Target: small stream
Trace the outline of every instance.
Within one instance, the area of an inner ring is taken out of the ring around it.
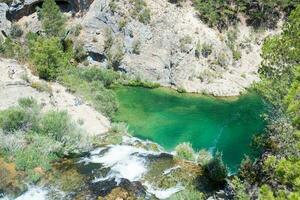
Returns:
[[[181,170],[175,163],[171,154],[163,152],[159,146],[155,146],[155,150],[152,150],[154,143],[143,141],[133,137],[124,136],[122,144],[114,145],[109,145],[97,148],[88,153],[84,156],[77,158],[65,160],[55,164],[53,174],[59,174],[54,181],[52,175],[39,182],[38,186],[28,185],[28,190],[18,197],[0,197],[0,200],[63,200],[82,199],[79,197],[84,197],[84,199],[96,200],[99,197],[104,197],[111,193],[114,188],[122,188],[127,191],[135,197],[142,199],[165,199],[178,192],[184,189],[180,181],[172,183],[168,186],[160,187],[158,184],[163,175],[166,178],[175,171]],[[60,184],[64,178],[68,175],[81,178],[77,179],[68,178],[67,186],[72,185],[68,192],[60,189],[65,187]],[[78,181],[76,185],[72,180]],[[148,175],[152,179],[147,179]]]

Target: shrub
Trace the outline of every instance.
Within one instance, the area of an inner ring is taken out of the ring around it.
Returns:
[[[20,37],[23,35],[23,31],[19,25],[18,24],[14,24],[11,26],[10,35],[11,37],[15,39],[15,38],[19,38]]]
[[[0,111],[0,127],[3,131],[8,133],[12,133],[18,130],[23,130],[25,131],[36,127],[37,125],[37,120],[39,109],[39,108],[36,104],[36,102],[31,102],[30,107],[26,107],[26,101],[29,106],[29,101],[31,101],[32,100],[21,99],[19,103],[21,106],[14,107],[6,109],[7,110]]]
[[[147,5],[145,1],[143,0],[131,0],[131,2],[134,6],[133,10],[132,15],[142,23],[146,24],[150,22],[151,18],[151,12],[147,7]]]
[[[127,24],[127,22],[126,18],[121,18],[119,22],[118,21],[119,30],[123,30]]]
[[[150,9],[146,8],[144,10],[139,13],[138,20],[142,23],[146,24],[150,23],[151,19],[151,13]]]
[[[66,53],[63,51],[63,47],[58,38],[54,37],[44,38],[46,37],[38,37],[36,41],[32,43],[32,47],[30,47],[30,61],[33,63],[40,78],[47,80],[52,80],[56,78],[61,70],[70,66],[69,62],[71,58],[71,54],[70,53]]]
[[[241,52],[240,51],[235,49],[232,53],[233,53],[233,59],[236,60],[240,60],[241,58]]]
[[[0,128],[0,149],[4,151],[9,154],[13,154],[18,151],[21,151],[26,147],[27,143],[26,138],[25,140],[24,132],[20,131],[15,131],[14,134],[5,134]]]
[[[171,196],[169,199],[170,200],[204,200],[205,198],[204,194],[200,192],[195,189],[191,189],[189,188],[187,189],[186,189],[177,193],[176,194]]]
[[[179,40],[180,44],[180,48],[182,52],[186,52],[190,49],[188,49],[189,46],[192,42],[192,38],[188,35],[186,36],[185,36]]]
[[[46,135],[53,138],[58,141],[61,141],[63,136],[66,132],[70,131],[70,118],[66,112],[59,112],[51,111],[47,113],[46,113],[41,120],[41,126],[39,130],[42,134]]]
[[[207,177],[211,180],[214,185],[218,185],[223,184],[228,172],[226,167],[222,160],[222,154],[218,152],[217,152],[215,156],[204,166],[204,170]]]
[[[32,170],[37,167],[41,167],[45,170],[47,170],[51,169],[51,161],[52,161],[58,158],[53,154],[50,154],[46,155],[41,153],[38,149],[31,146],[30,146],[25,149],[21,151],[16,152],[15,157],[16,162],[16,166],[18,170],[24,170],[22,171]]]
[[[139,40],[135,40],[133,43],[132,47],[134,55],[135,54],[140,54],[141,42]]]
[[[126,80],[121,84],[128,86],[137,87],[141,87],[148,88],[152,89],[160,87],[160,84],[158,83],[151,82],[147,81],[143,81],[139,78],[131,80]]]
[[[35,100],[30,98],[19,99],[19,106],[9,108],[0,112],[0,150],[4,158],[16,163],[17,169],[24,171],[30,182],[36,182],[43,174],[43,172],[51,169],[52,162],[65,155],[74,154],[87,151],[91,149],[91,137],[84,135],[84,132],[74,123],[71,120],[67,113],[63,112],[50,111],[45,114],[41,113],[40,106],[38,106]],[[11,132],[4,132],[8,130]]]
[[[42,23],[42,26],[47,36],[55,36],[60,37],[64,35],[65,33],[65,23],[66,19],[62,12],[61,14],[61,12],[60,9],[54,0],[45,0],[41,9],[39,10],[38,15]]]
[[[240,200],[250,200],[250,196],[247,194],[246,189],[246,188],[239,178],[235,177],[234,177],[232,181],[231,181],[233,188],[235,194],[234,195],[235,198],[233,199]]]
[[[197,163],[201,165],[201,166],[205,166],[206,165],[210,162],[213,157],[212,157],[211,153],[204,149],[202,151],[201,149],[198,153],[197,159]]]
[[[35,89],[39,91],[39,92],[43,92],[52,93],[52,89],[48,84],[44,82],[37,81],[35,82],[31,82],[30,86]]]
[[[116,81],[117,77],[116,73],[111,70],[105,71],[107,70],[102,70],[93,68],[87,69],[82,69],[76,68],[78,69],[74,69],[66,70],[59,78],[60,82],[61,82],[67,87],[81,96],[87,101],[91,103],[94,108],[98,111],[109,117],[111,117],[117,111],[118,105],[117,99],[114,91],[105,88],[108,87]]]
[[[116,72],[110,69],[101,69],[94,67],[90,67],[92,68],[87,68],[79,70],[78,71],[78,75],[80,78],[85,80],[89,82],[98,81],[102,82],[105,87],[107,88],[109,87],[119,79],[119,74]]]
[[[107,53],[108,53],[112,46],[113,46],[114,40],[111,29],[107,28],[106,30],[105,28],[105,35],[104,48],[104,52]]]
[[[109,3],[109,7],[112,13],[116,12],[117,8],[116,0],[111,0]]]
[[[203,43],[205,44],[202,44],[201,49],[201,53],[203,57],[207,58],[212,52],[212,45],[207,43]]]
[[[77,37],[78,36],[79,36],[82,29],[82,26],[79,24],[75,25],[74,27],[72,27],[70,31],[71,33],[72,34]]]
[[[102,139],[102,142],[105,144],[120,144],[123,140],[123,136],[125,136],[129,133],[127,124],[123,123],[112,123],[111,127],[108,134]]]
[[[270,187],[266,185],[262,185],[264,186],[261,186],[259,193],[259,198],[262,199],[271,200],[275,200],[274,194],[273,193]]]
[[[74,59],[78,62],[81,62],[85,60],[87,56],[87,52],[86,52],[82,43],[77,43],[79,44],[74,45],[73,51],[73,55]]]
[[[200,0],[193,0],[193,4],[196,9],[197,10],[200,17],[204,22],[208,23],[208,25],[212,27],[216,27],[220,30],[224,28],[226,28],[230,25],[234,24],[237,22],[237,18],[236,14],[237,12],[234,6],[232,6],[231,2],[226,0],[227,1],[217,0],[210,0],[206,1]]]
[[[179,159],[183,159],[191,161],[193,161],[195,157],[195,153],[193,149],[191,144],[189,143],[183,143],[178,145],[177,145],[175,149],[175,158]]]
[[[112,69],[117,70],[120,65],[122,60],[123,60],[124,54],[123,49],[123,45],[122,43],[118,43],[113,47],[115,48],[111,48],[107,54],[108,62],[108,67]]]
[[[185,88],[181,87],[178,87],[177,90],[178,93],[186,93],[186,92]]]
[[[12,40],[12,39],[8,37],[6,38],[5,38],[4,42],[1,42],[0,47],[0,55],[7,58],[14,58],[22,62],[26,60],[26,51],[21,47],[20,43]]]

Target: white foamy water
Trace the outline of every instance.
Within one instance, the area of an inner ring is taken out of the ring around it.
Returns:
[[[172,172],[176,170],[182,168],[180,166],[177,166],[164,170],[163,175],[168,175]]]
[[[179,186],[169,188],[167,189],[156,188],[151,185],[147,183],[143,184],[147,187],[147,191],[152,194],[157,198],[160,199],[166,199],[170,197],[174,194],[184,189],[183,187],[178,185]]]
[[[47,200],[47,196],[48,192],[47,190],[37,187],[30,187],[28,191],[23,194],[15,199],[16,200]]]
[[[94,183],[107,180],[114,178],[118,182],[122,178],[128,179],[130,181],[141,181],[142,177],[148,171],[147,166],[147,161],[146,155],[157,155],[161,153],[149,151],[143,149],[128,145],[117,145],[113,146],[109,146],[107,151],[103,152],[103,148],[92,151],[90,157],[85,157],[78,162],[91,163],[98,163],[110,168],[109,173],[104,177],[96,177],[92,182]],[[166,189],[157,188],[148,183],[143,183],[142,183],[146,188],[148,193],[151,193],[159,199],[164,199],[168,198],[172,195],[182,190],[183,188],[182,186],[178,186]],[[163,175],[169,174],[173,171],[181,167],[177,166],[172,168],[164,170]]]
[[[116,179],[125,178],[131,181],[136,181],[140,180],[143,175],[147,172],[146,162],[145,158],[138,156],[144,154],[156,154],[153,152],[147,151],[143,149],[131,146],[125,145],[116,145],[110,147],[108,151],[102,155],[94,153],[98,151],[93,151],[94,155],[93,153],[89,158],[84,158],[79,162],[92,163],[100,163],[107,167],[111,169],[108,175],[108,177],[115,177]],[[99,181],[107,179],[107,177],[101,177],[94,181],[100,180]],[[100,153],[102,151],[102,150],[98,152]]]

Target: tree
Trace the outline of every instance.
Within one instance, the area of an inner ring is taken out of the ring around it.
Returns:
[[[42,7],[39,11],[38,13],[39,15],[39,19],[41,20],[42,24],[42,26],[47,36],[62,36],[65,32],[65,23],[66,19],[64,15],[61,12],[58,6],[56,5],[55,0],[45,0]]]
[[[219,152],[217,152],[213,159],[212,159],[204,166],[204,170],[207,177],[211,180],[214,185],[218,185],[222,184],[227,176],[228,172],[227,168],[223,162],[222,159],[222,154]]]
[[[36,41],[31,44],[33,45],[30,49],[30,61],[33,63],[40,78],[47,80],[51,80],[55,79],[60,71],[65,68],[69,66],[69,61],[71,58],[71,53],[63,51],[63,47],[60,41],[57,37],[53,37],[47,38],[43,37],[39,37]]]

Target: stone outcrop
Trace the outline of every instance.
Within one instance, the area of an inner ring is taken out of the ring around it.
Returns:
[[[11,20],[18,20],[24,16],[27,16],[34,13],[36,11],[36,7],[41,7],[43,2],[43,0],[25,0],[23,1],[17,1],[12,4],[9,8],[8,17]],[[80,11],[84,11],[88,9],[93,0],[55,0],[56,2],[60,7],[62,11],[75,13]]]
[[[187,3],[181,7],[179,7],[165,0],[145,0],[151,12],[151,20],[149,24],[144,24],[135,19],[132,15],[133,5],[127,0],[118,2],[116,11],[112,11],[109,4],[110,1],[100,0],[95,0],[89,10],[83,18],[81,24],[83,28],[80,37],[84,44],[87,51],[90,55],[90,61],[96,61],[96,65],[107,66],[107,60],[104,50],[107,30],[110,30],[115,40],[122,44],[124,56],[119,69],[120,70],[143,80],[157,82],[164,86],[170,86],[176,88],[182,88],[189,92],[207,93],[217,96],[233,96],[238,95],[242,92],[254,82],[259,80],[257,73],[258,67],[260,63],[260,48],[261,42],[268,32],[257,34],[249,27],[244,23],[240,23],[236,31],[236,35],[235,44],[239,49],[241,56],[237,59],[234,58],[233,52],[227,42],[227,33],[222,33],[209,27],[201,22],[192,6]],[[211,47],[211,53],[201,53],[197,48],[205,46]],[[139,42],[139,53],[134,53],[134,46],[137,41]],[[120,23],[126,21],[122,26]]]
[[[11,25],[11,23],[7,18],[6,14],[9,8],[7,4],[3,3],[0,3],[0,32],[1,30],[0,36],[3,37],[7,36],[9,33]]]
[[[88,134],[93,135],[106,134],[110,127],[110,121],[100,113],[95,110],[81,99],[68,92],[68,90],[58,83],[54,83],[48,84],[31,74],[29,70],[15,61],[6,59],[0,59],[0,110],[8,108],[17,104],[19,98],[32,97],[38,101],[43,107],[43,111],[51,110],[55,109],[67,111],[75,122],[82,121],[81,126]]]
[[[110,0],[56,0],[62,8],[72,12],[84,11],[74,17],[69,17],[68,26],[74,26],[79,23],[82,28],[80,35],[74,39],[83,43],[88,56],[88,60],[91,64],[102,67],[107,67],[110,63],[106,46],[107,32],[112,32],[113,44],[110,50],[116,52],[120,51],[124,54],[118,65],[117,69],[137,79],[159,83],[163,86],[171,87],[192,92],[210,94],[217,96],[237,96],[253,83],[259,80],[257,71],[261,61],[260,52],[262,41],[266,36],[273,33],[267,31],[256,33],[242,20],[233,30],[229,30],[222,33],[209,27],[200,20],[189,1],[180,6],[173,4],[166,0],[144,0],[151,14],[151,19],[149,23],[141,23],[134,14],[134,5],[130,0],[116,1],[113,7]],[[23,16],[33,13],[37,5],[41,5],[42,0],[27,0],[10,5],[8,15],[13,19],[23,18],[18,22],[26,21],[28,31],[41,29],[36,14],[28,16],[25,21]],[[6,20],[1,25],[1,29],[9,30],[10,22]],[[229,43],[233,43],[238,52],[235,52]],[[234,33],[234,41],[227,36]],[[5,13],[6,7],[2,5],[2,13]]]

